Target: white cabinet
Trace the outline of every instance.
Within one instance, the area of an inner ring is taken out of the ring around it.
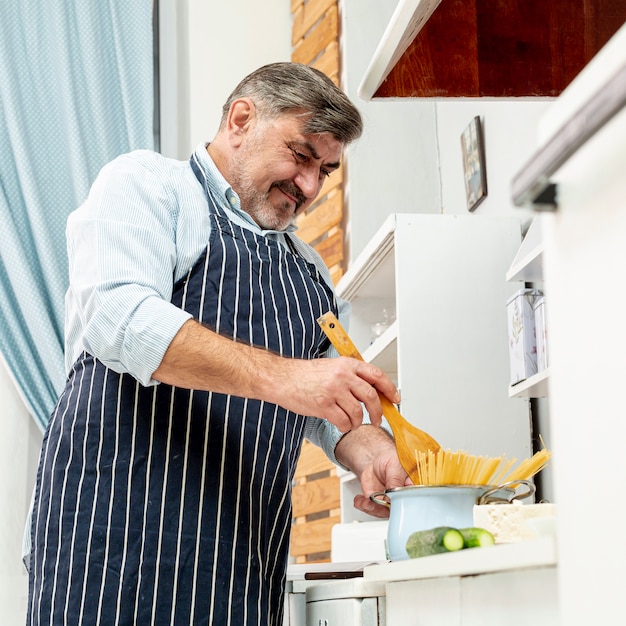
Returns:
[[[555,626],[558,622],[558,601],[556,544],[552,536],[546,535],[516,543],[460,551],[364,567],[364,581],[386,582],[386,606],[387,624],[409,626],[525,626],[530,624],[541,626]]]
[[[555,626],[558,622],[558,601],[556,568],[551,567],[459,577],[450,577],[396,582],[387,584],[387,612],[388,624],[401,624],[405,626],[504,626],[529,626]]]
[[[623,597],[625,576],[626,544],[619,542],[609,550],[601,550],[592,542],[580,541],[590,529],[601,529],[617,517],[619,497],[615,493],[626,477],[624,395],[626,336],[624,329],[625,294],[623,280],[626,263],[626,82],[626,25],[590,63],[551,108],[542,122],[543,141],[537,155],[559,154],[558,149],[571,138],[585,141],[549,179],[557,186],[558,209],[543,218],[545,286],[550,299],[547,314],[550,336],[551,367],[549,403],[555,492],[558,498],[557,532],[559,560],[560,624],[567,625],[626,623]],[[617,102],[621,108],[606,124],[590,136],[587,127],[600,118],[606,103]],[[541,161],[533,155],[532,164]]]
[[[350,335],[365,359],[379,365],[397,382],[402,397],[401,410],[405,418],[432,435],[445,448],[465,450],[473,454],[527,458],[531,453],[529,402],[510,402],[507,393],[509,371],[507,341],[506,301],[516,288],[505,280],[505,273],[521,243],[521,226],[518,218],[465,215],[392,214],[385,222],[338,284],[337,292],[352,303]],[[395,322],[379,337],[372,342],[372,326],[381,319],[383,310],[395,311]],[[343,480],[343,491],[346,496],[343,521],[366,518],[353,511],[350,480]]]

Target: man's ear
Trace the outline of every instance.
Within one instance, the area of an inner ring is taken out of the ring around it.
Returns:
[[[234,145],[240,145],[244,135],[249,128],[256,115],[256,111],[255,106],[252,100],[248,98],[240,98],[232,102],[227,120],[227,129],[230,141]]]

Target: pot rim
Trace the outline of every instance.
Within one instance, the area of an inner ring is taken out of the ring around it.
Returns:
[[[426,485],[422,484],[418,485],[410,485],[388,489],[384,491],[384,494],[394,493],[414,490],[427,489],[464,489],[471,490],[482,489],[486,491],[491,490],[505,491],[514,492],[515,490],[504,485],[482,485],[460,484],[453,484],[434,485]]]
[[[401,487],[391,488],[383,492],[372,493],[369,497],[374,503],[383,505],[389,507],[391,503],[380,499],[382,497],[386,496],[391,500],[390,494],[419,489],[461,489],[484,492],[477,499],[477,504],[498,503],[511,503],[515,500],[521,500],[526,498],[535,494],[535,487],[534,483],[526,479],[520,479],[507,482],[496,486],[484,485],[450,484],[436,485],[410,485]],[[528,491],[521,493],[516,493],[516,488],[521,485],[525,485]],[[505,493],[505,497],[498,497],[497,494],[501,494]]]

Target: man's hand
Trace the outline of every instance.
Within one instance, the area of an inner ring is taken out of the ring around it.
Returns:
[[[377,427],[381,424],[382,410],[378,392],[382,393],[395,403],[399,401],[398,393],[394,385],[384,372],[377,367],[359,360],[344,357],[330,359],[300,360],[293,360],[284,364],[294,372],[280,391],[281,397],[275,402],[300,414],[325,418],[344,433],[359,427],[362,423],[364,406],[368,413],[372,424]]]
[[[362,492],[354,497],[354,507],[374,517],[388,518],[390,512],[388,507],[374,503],[369,496],[374,493],[382,492],[386,490],[413,484],[400,464],[395,449],[378,456],[368,465],[364,469],[360,476]]]
[[[361,482],[362,493],[354,497],[354,507],[373,516],[383,518],[389,517],[389,509],[383,505],[379,505],[371,501],[369,496],[374,493],[413,484],[400,464],[394,443],[391,437],[382,429],[367,425],[363,425],[358,429],[345,434],[336,446],[335,454],[338,461],[353,471]]]

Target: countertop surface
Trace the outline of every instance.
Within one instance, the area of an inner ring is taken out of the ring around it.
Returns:
[[[364,567],[363,571],[364,579],[374,581],[394,581],[452,576],[463,576],[540,567],[557,566],[556,544],[553,536],[543,536],[517,543],[503,544],[486,547],[469,549],[401,561],[372,564]]]

